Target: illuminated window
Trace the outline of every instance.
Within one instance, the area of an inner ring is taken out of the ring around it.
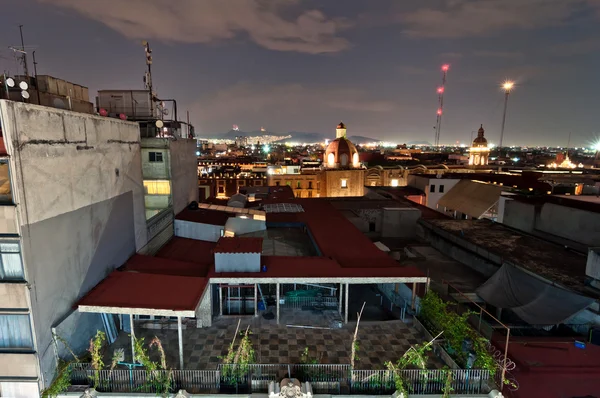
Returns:
[[[327,158],[327,162],[329,167],[333,167],[335,164],[335,155],[333,153],[329,153],[329,154]]]
[[[352,162],[354,167],[359,167],[359,157],[358,153],[354,153],[353,156]]]
[[[341,179],[341,188],[345,188],[349,187],[347,185],[347,179]]]
[[[170,182],[167,180],[146,180],[142,183],[144,184],[145,192],[148,195],[170,195],[171,192],[170,187]]]
[[[399,184],[398,179],[392,179],[391,184],[392,187],[398,187]]]
[[[0,203],[5,204],[13,204],[11,188],[9,169],[9,164],[5,160],[0,163]]]
[[[163,153],[161,152],[149,152],[149,162],[163,162]]]

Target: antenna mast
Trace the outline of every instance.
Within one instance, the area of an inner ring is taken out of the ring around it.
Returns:
[[[435,136],[434,145],[439,147],[440,141],[440,137],[442,117],[443,112],[444,98],[444,94],[447,75],[449,68],[449,64],[445,64],[441,66],[442,76],[442,85],[437,89],[438,97],[438,104],[437,117],[435,129]]]
[[[145,88],[149,90],[153,97],[152,74],[151,68],[152,64],[152,50],[151,50],[148,42],[146,41],[142,41],[142,45],[144,46],[146,58],[146,62],[148,70],[145,74],[144,78]]]
[[[29,75],[28,70],[27,59],[25,49],[23,34],[23,25],[19,25],[21,42],[21,46],[22,54],[21,56],[25,75],[28,79]]]

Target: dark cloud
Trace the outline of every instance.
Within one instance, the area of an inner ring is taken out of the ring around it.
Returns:
[[[268,49],[280,51],[290,51],[313,54],[338,52],[349,48],[349,42],[338,35],[339,31],[352,25],[348,20],[339,18],[331,19],[318,10],[303,10],[296,7],[298,1],[275,2],[256,0],[157,0],[153,1],[141,0],[46,0],[39,1],[75,10],[89,18],[100,22],[130,38],[139,39],[157,39],[165,41],[187,43],[206,43],[233,39],[245,34],[258,45]],[[293,17],[287,17],[292,12]]]

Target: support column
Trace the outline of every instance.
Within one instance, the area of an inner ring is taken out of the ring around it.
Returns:
[[[414,282],[413,281],[412,292],[412,296],[411,307],[413,311],[415,310],[416,298],[416,288],[417,284]]]
[[[135,358],[135,340],[134,323],[133,314],[129,314],[130,320],[130,326],[131,334],[130,332],[131,340],[131,345],[132,359],[132,363],[136,363]]]
[[[346,283],[346,287],[345,304],[345,313],[344,318],[346,325],[348,322],[348,316],[349,308],[348,310],[349,300],[349,283]]]
[[[277,324],[279,324],[280,318],[280,284],[278,283],[276,283],[276,318]]]
[[[430,278],[428,278],[426,284],[426,288],[425,293],[428,293],[430,288]]]
[[[254,313],[255,317],[258,316],[258,284],[255,283],[254,286]]]
[[[219,315],[222,316],[223,314],[223,296],[222,287],[221,285],[217,285],[219,290]]]
[[[342,311],[342,306],[343,294],[344,288],[343,290],[343,285],[344,284],[340,283],[339,292],[339,302],[338,311],[341,317]]]
[[[184,369],[183,352],[183,348],[182,327],[182,319],[179,315],[177,318],[178,328],[178,335],[179,351],[179,355],[180,369]]]

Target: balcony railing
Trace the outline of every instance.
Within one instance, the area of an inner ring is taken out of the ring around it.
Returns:
[[[284,378],[290,376],[304,382],[310,382],[314,394],[354,394],[377,395],[391,394],[396,390],[393,372],[386,370],[351,370],[350,365],[344,364],[253,364],[243,367],[221,364],[217,370],[179,370],[150,372],[145,370],[90,370],[88,364],[76,364],[72,368],[71,385],[89,385],[96,376],[98,383],[97,390],[103,392],[127,392],[160,393],[154,382],[165,378],[170,374],[170,391],[175,392],[182,388],[193,394],[214,394],[218,393],[237,394],[267,393],[270,382],[279,382]],[[441,394],[448,376],[447,372],[451,372],[451,387],[454,394],[484,394],[489,392],[488,381],[490,373],[486,370],[475,369],[465,370],[456,369],[448,370],[424,370],[411,369],[402,371],[402,378],[407,385],[411,394]]]

